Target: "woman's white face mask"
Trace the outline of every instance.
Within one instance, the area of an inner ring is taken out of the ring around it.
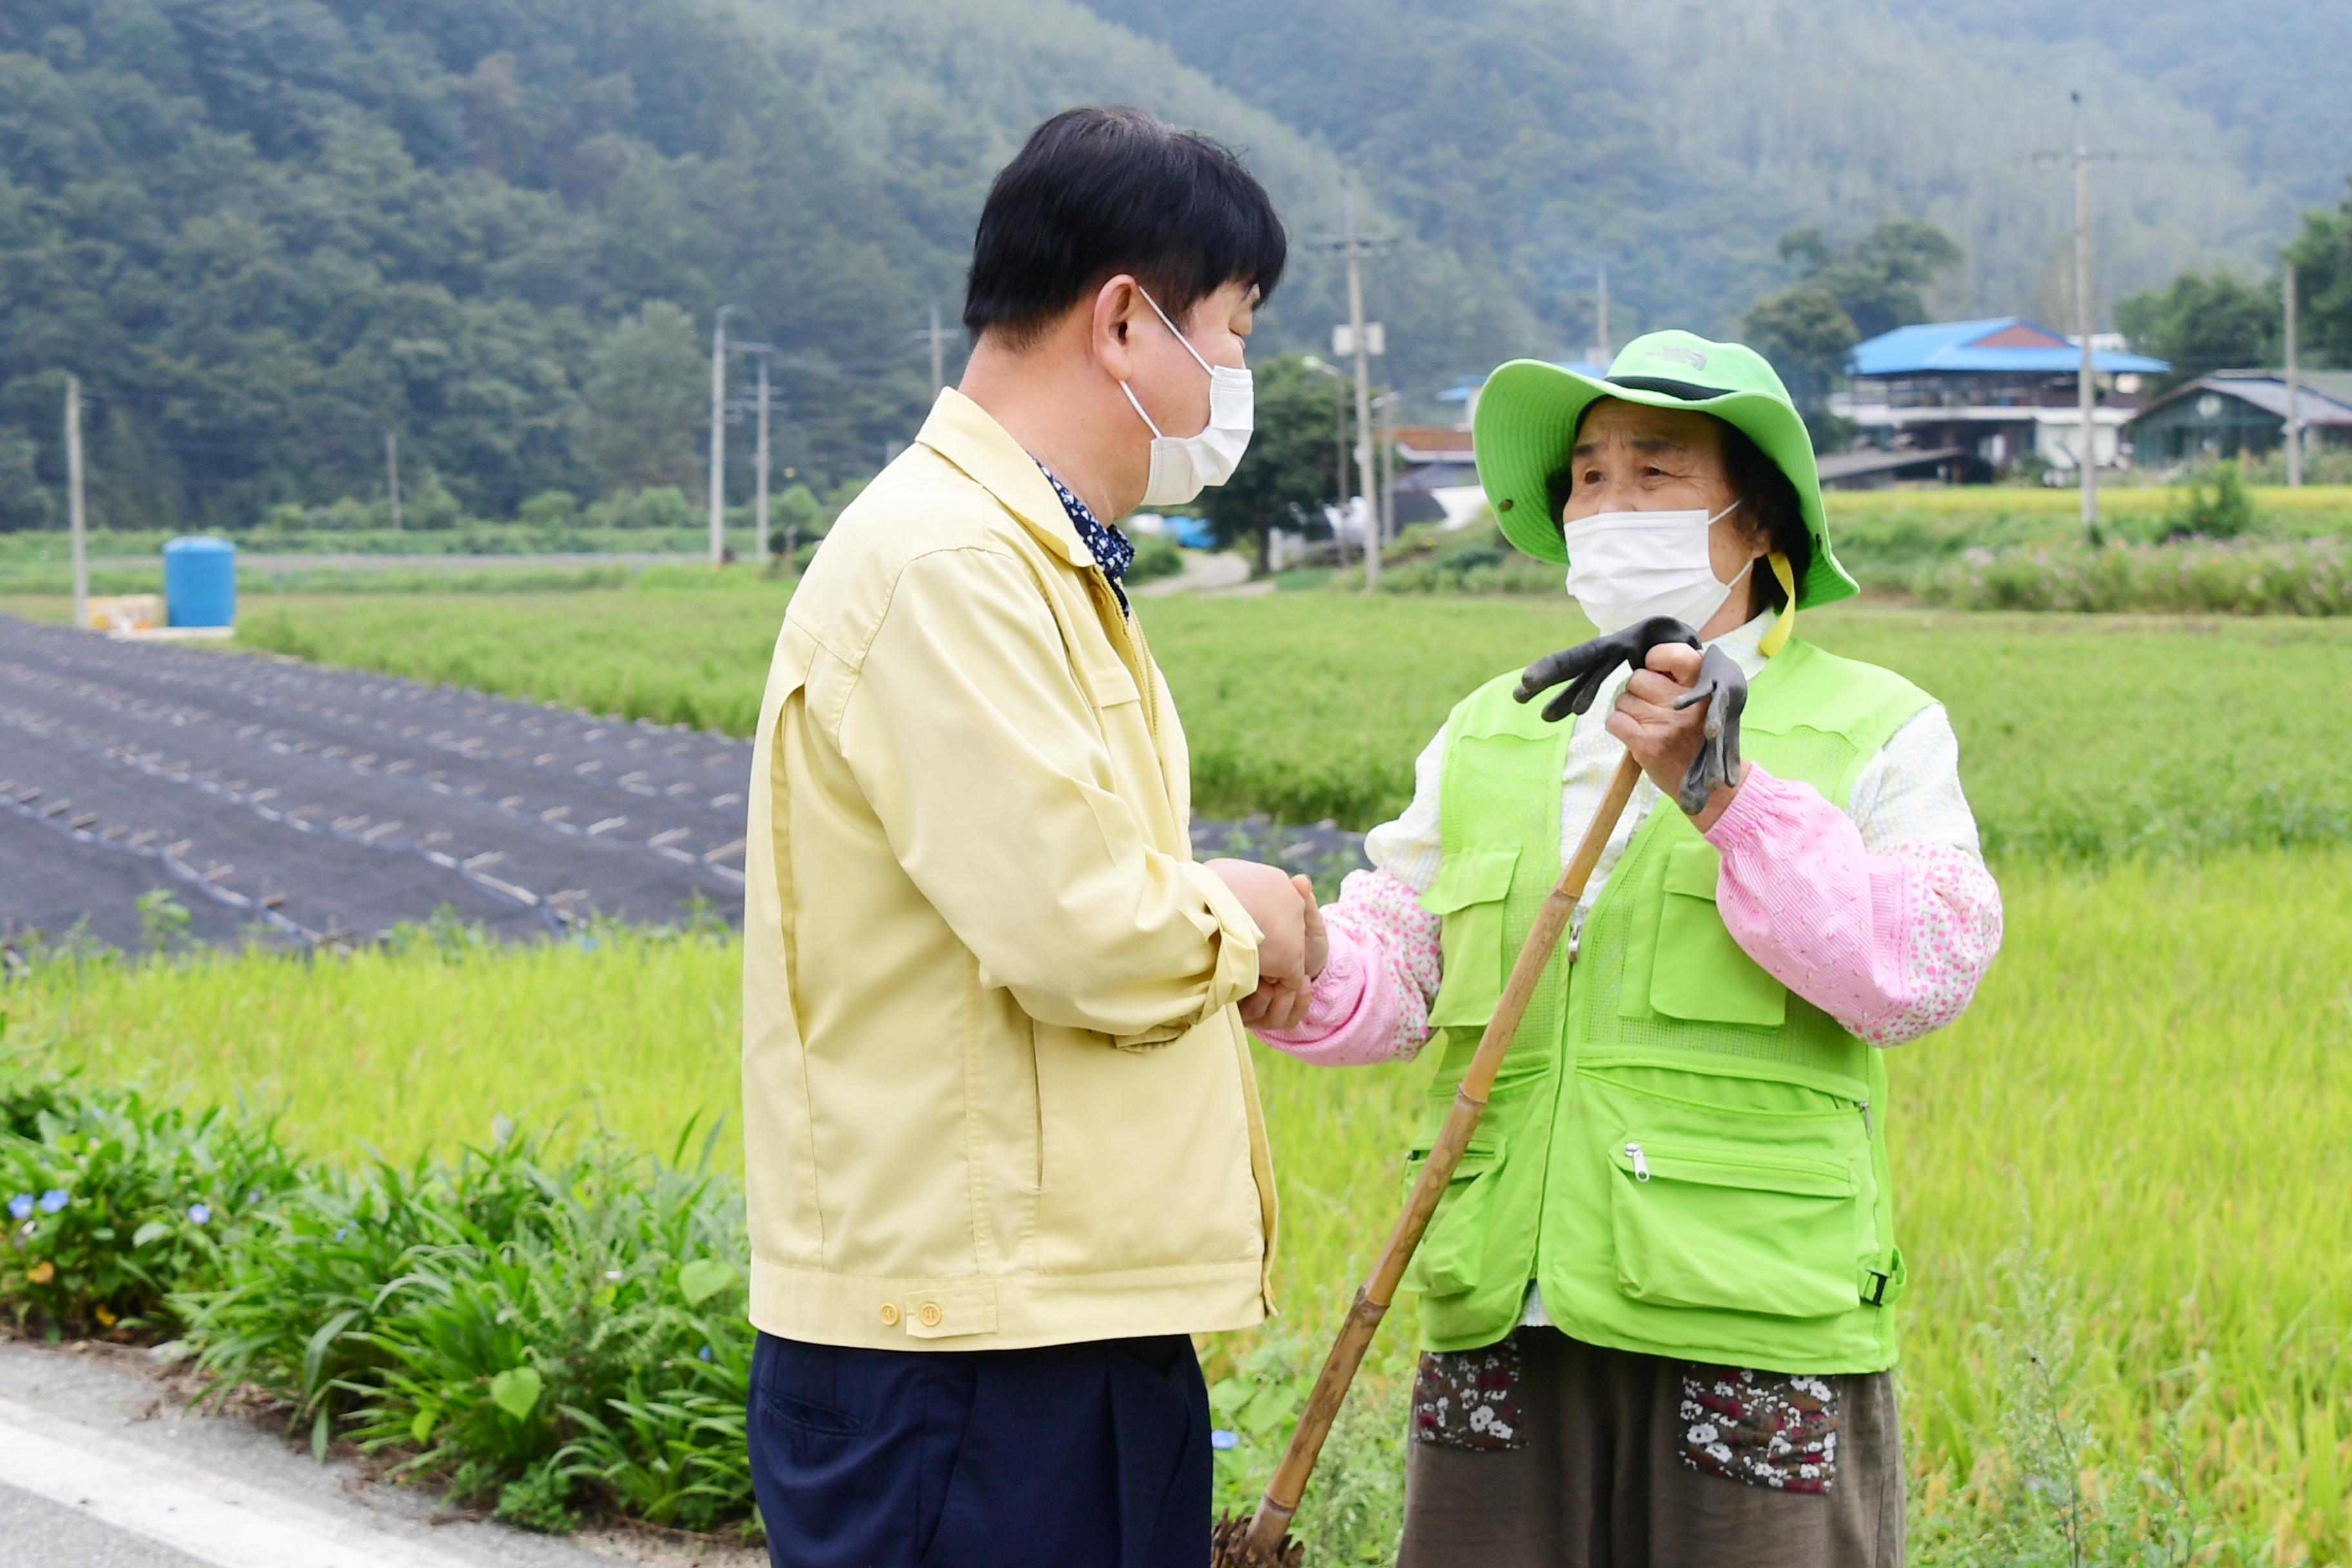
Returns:
[[[1610,511],[1566,522],[1562,531],[1569,557],[1567,589],[1601,634],[1612,633],[1655,616],[1670,616],[1699,629],[1721,608],[1748,571],[1727,584],[1717,579],[1710,554],[1711,524],[1738,508],[1738,500],[1712,516],[1701,510]]]
[[[1138,289],[1174,337],[1211,377],[1209,416],[1203,430],[1188,437],[1163,435],[1126,382],[1119,384],[1133,407],[1152,433],[1149,475],[1139,506],[1174,506],[1191,502],[1204,487],[1221,485],[1231,477],[1247,447],[1254,425],[1254,382],[1248,370],[1210,365],[1150,296]]]

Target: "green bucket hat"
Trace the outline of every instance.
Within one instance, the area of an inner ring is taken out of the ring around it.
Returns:
[[[1713,415],[1744,432],[1793,482],[1811,539],[1812,560],[1795,597],[1801,610],[1856,595],[1858,586],[1832,553],[1811,438],[1784,384],[1763,356],[1743,344],[1713,342],[1682,331],[1662,331],[1635,338],[1617,354],[1604,379],[1589,376],[1547,362],[1519,359],[1504,364],[1484,384],[1474,420],[1474,452],[1477,471],[1504,534],[1521,552],[1549,563],[1568,560],[1558,521],[1550,515],[1549,480],[1566,458],[1583,410],[1602,397]]]

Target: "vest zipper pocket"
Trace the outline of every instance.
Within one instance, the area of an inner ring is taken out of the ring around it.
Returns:
[[[1851,1167],[1830,1161],[1782,1155],[1769,1150],[1660,1142],[1649,1137],[1627,1137],[1608,1152],[1618,1178],[1612,1183],[1611,1210],[1618,1288],[1629,1299],[1662,1307],[1706,1309],[1774,1317],[1824,1318],[1854,1310],[1861,1304],[1855,1272],[1861,1213],[1858,1179]]]

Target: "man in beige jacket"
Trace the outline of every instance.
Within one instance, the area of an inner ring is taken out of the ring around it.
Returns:
[[[1077,110],[1045,123],[994,183],[979,226],[964,315],[974,346],[961,388],[943,392],[917,440],[843,514],[791,602],[766,689],[751,783],[744,1005],[746,1152],[757,1350],[748,1419],[754,1480],[775,1563],[804,1568],[1031,1564],[1079,1568],[1200,1568],[1208,1553],[1209,1414],[1191,1335],[1255,1324],[1266,1314],[1276,1197],[1244,1023],[1293,1023],[1304,1007],[1315,903],[1278,869],[1191,858],[1187,752],[1173,704],[1119,580],[1132,552],[1104,519],[1183,501],[1232,471],[1252,413],[1243,339],[1283,266],[1286,237],[1266,195],[1229,152],[1129,110]]]

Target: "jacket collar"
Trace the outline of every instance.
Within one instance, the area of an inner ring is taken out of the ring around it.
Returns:
[[[944,387],[916,440],[931,448],[982,487],[1055,552],[1081,569],[1095,566],[1093,553],[1076,531],[1052,485],[1034,459],[984,409],[953,387]]]

